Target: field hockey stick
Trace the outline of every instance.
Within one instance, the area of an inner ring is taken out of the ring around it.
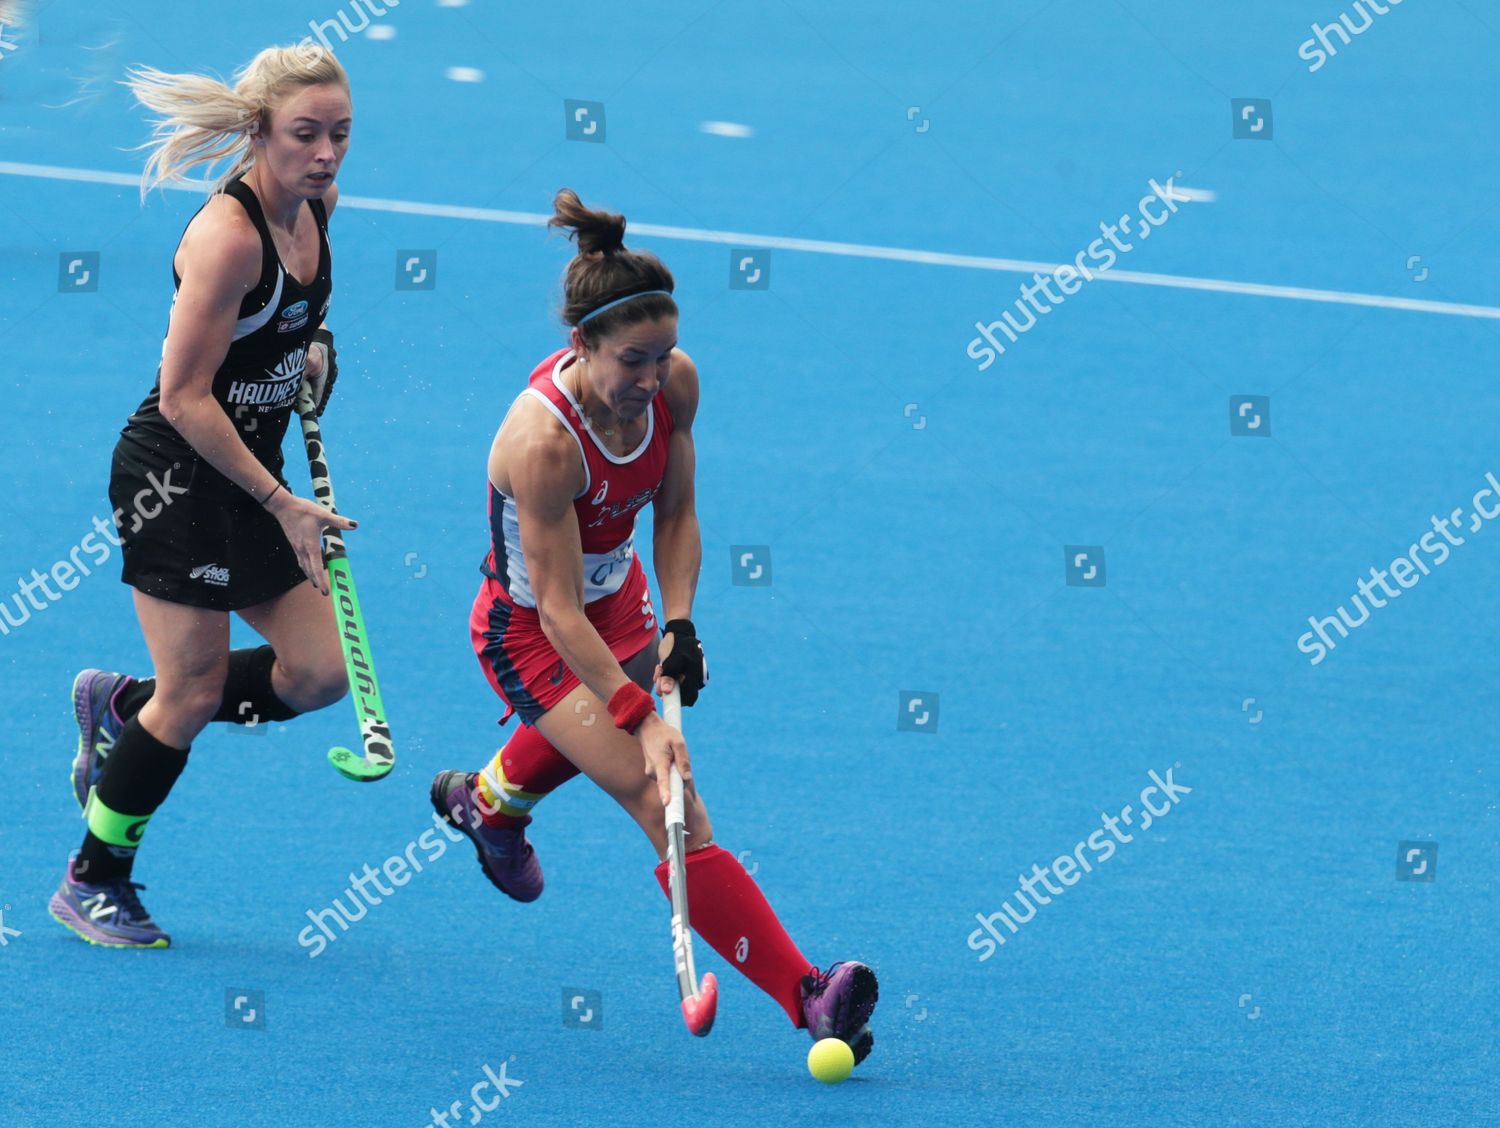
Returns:
[[[713,973],[707,973],[699,985],[693,959],[685,865],[685,815],[683,779],[674,763],[670,770],[670,799],[665,816],[672,922],[673,950],[683,1018],[688,1029],[694,1036],[706,1036],[711,1030],[715,1019],[718,995],[717,980]],[[663,699],[663,712],[665,723],[682,732],[682,711],[679,691],[675,686]]]
[[[361,734],[363,757],[340,745],[329,750],[327,759],[344,777],[360,783],[382,779],[394,768],[395,756],[363,616],[342,536],[338,529],[330,527],[323,530],[322,557],[327,573],[350,690]],[[334,493],[310,384],[303,382],[296,408],[300,417],[315,499],[330,513],[337,513]]]

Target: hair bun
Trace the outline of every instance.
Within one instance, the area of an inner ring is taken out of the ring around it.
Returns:
[[[608,254],[616,253],[624,249],[624,236],[626,228],[626,219],[621,215],[610,215],[606,213],[594,213],[602,217],[596,223],[581,225],[578,229],[578,244],[581,251]]]
[[[565,230],[569,238],[575,240],[581,254],[601,253],[610,254],[623,250],[626,221],[622,214],[586,208],[572,189],[564,188],[559,191],[554,200],[554,214],[547,225]]]
[[[594,314],[604,314],[583,327],[584,337],[592,343],[621,325],[678,312],[670,294],[674,287],[672,275],[653,253],[625,248],[626,218],[621,214],[585,207],[574,190],[562,187],[554,197],[554,212],[547,227],[563,231],[579,250],[566,269],[561,319],[566,326],[579,326]],[[641,294],[641,300],[605,310],[612,300]],[[646,295],[656,290],[665,293]]]

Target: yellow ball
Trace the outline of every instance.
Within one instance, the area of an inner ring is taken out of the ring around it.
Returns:
[[[828,1084],[835,1084],[843,1081],[850,1075],[855,1063],[854,1054],[848,1044],[837,1038],[828,1037],[817,1041],[809,1051],[807,1061],[809,1071],[815,1079]]]

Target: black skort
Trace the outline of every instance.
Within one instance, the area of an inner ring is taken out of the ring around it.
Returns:
[[[226,612],[257,606],[308,581],[278,521],[254,499],[203,459],[191,456],[170,462],[144,444],[123,436],[114,450],[109,493],[123,553],[123,582],[147,595],[174,603]],[[268,468],[285,484],[277,468]]]

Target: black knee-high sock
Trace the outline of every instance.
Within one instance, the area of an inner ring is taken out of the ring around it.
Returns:
[[[251,725],[271,721],[284,721],[299,716],[299,711],[286,704],[273,690],[272,672],[276,659],[274,649],[267,644],[257,648],[231,651],[221,706],[213,721]]]
[[[276,658],[273,647],[265,646],[230,651],[222,704],[212,721],[245,724],[289,720],[299,715],[298,711],[282,701],[274,691],[271,672]],[[114,699],[114,710],[123,722],[133,718],[153,695],[156,687],[155,678],[144,678],[124,687]]]
[[[175,749],[158,741],[135,717],[126,724],[105,765],[90,802],[87,832],[72,874],[78,880],[92,884],[129,878],[146,823],[164,801],[186,765],[189,749]]]

